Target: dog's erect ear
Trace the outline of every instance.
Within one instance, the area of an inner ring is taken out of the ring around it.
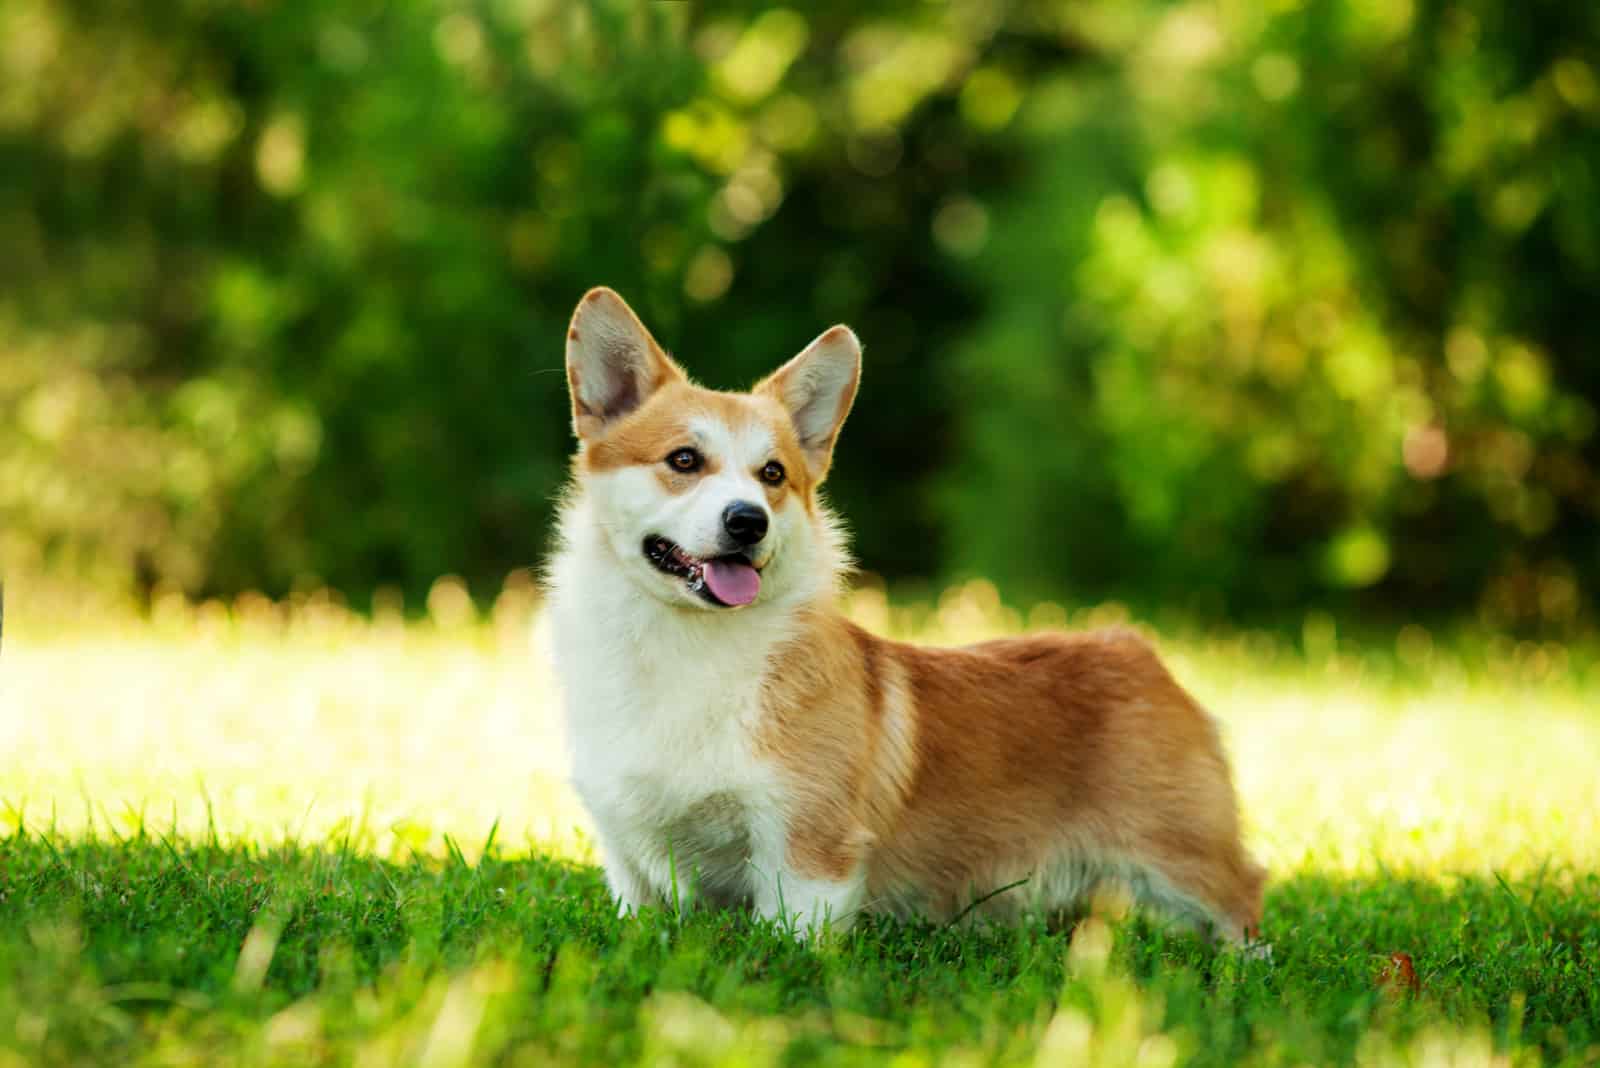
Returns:
[[[608,425],[637,408],[660,387],[685,376],[658,345],[622,298],[610,288],[596,287],[584,295],[574,313],[568,333],[566,349],[566,368],[573,409],[574,429],[580,439],[589,440],[602,434]]]
[[[860,376],[861,349],[857,338],[849,328],[839,325],[827,330],[790,361],[756,387],[756,391],[776,396],[788,411],[814,478],[820,480],[826,473],[837,436],[854,400]]]

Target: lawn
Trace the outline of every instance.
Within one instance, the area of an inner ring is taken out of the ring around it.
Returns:
[[[481,619],[454,584],[436,586],[426,619],[357,618],[322,597],[195,607],[163,598],[144,621],[117,610],[45,622],[14,589],[0,667],[0,1064],[896,1064],[1598,1064],[1600,1049],[1600,662],[1585,648],[1405,630],[1354,641],[1318,617],[1292,633],[1219,635],[1168,626],[1159,637],[1179,676],[1219,716],[1235,763],[1252,847],[1273,871],[1265,918],[1274,960],[1247,962],[1108,902],[1074,930],[936,928],[871,921],[824,945],[804,946],[742,914],[661,912],[616,920],[584,837],[584,815],[567,788],[556,695],[535,641],[539,614],[526,586],[512,586]],[[980,584],[950,592],[934,606],[892,608],[872,590],[855,597],[852,612],[871,626],[942,643],[1031,626],[1086,626],[1120,617],[1115,606],[1071,614],[1047,605],[1020,619]],[[1394,978],[1393,954],[1407,954],[1417,981]]]

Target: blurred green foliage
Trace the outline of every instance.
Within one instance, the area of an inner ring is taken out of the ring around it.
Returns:
[[[752,5],[521,0],[176,0],[165,5],[9,0],[0,10],[0,564],[72,573],[109,586],[172,584],[201,595],[329,583],[360,600],[384,584],[420,593],[439,572],[458,571],[480,592],[539,557],[569,448],[560,341],[570,307],[589,284],[613,284],[708,385],[742,387],[836,320],[852,323],[867,343],[867,375],[832,481],[867,567],[895,581],[986,574],[1014,597],[1144,597],[1207,613],[1272,613],[1313,603],[1366,612],[1477,612],[1492,624],[1569,627],[1591,619],[1600,564],[1600,327],[1590,305],[1600,291],[1600,7],[1543,0],[1276,0],[1272,4],[1154,2]]]

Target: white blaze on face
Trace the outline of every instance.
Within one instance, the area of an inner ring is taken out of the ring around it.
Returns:
[[[728,507],[736,502],[747,502],[769,511],[765,491],[755,474],[771,457],[774,443],[771,431],[757,422],[733,429],[719,420],[699,416],[690,422],[689,430],[703,456],[717,471],[702,478],[691,491],[683,495],[685,507],[678,533],[662,531],[694,555],[703,557],[738,551],[739,547],[725,539],[722,518]],[[747,551],[759,565],[771,552],[771,543],[764,541]]]

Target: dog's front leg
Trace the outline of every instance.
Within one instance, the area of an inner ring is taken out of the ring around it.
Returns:
[[[608,886],[617,905],[617,912],[620,918],[636,912],[643,906],[660,901],[640,868],[614,845],[603,839],[599,842],[603,868]]]
[[[841,932],[852,926],[864,897],[864,879],[857,876],[840,881],[808,878],[780,867],[769,880],[765,880],[755,896],[756,910],[765,917],[776,920],[797,939],[812,940],[826,930]]]
[[[797,848],[780,828],[769,834],[757,834],[751,858],[753,873],[753,900],[756,911],[765,918],[775,920],[797,938],[810,941],[825,930],[844,931],[853,923],[865,900],[865,871],[857,850]]]

